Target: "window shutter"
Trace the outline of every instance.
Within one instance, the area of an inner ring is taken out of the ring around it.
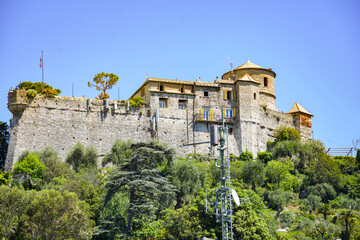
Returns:
[[[210,110],[210,121],[214,121],[214,114],[213,110]]]
[[[165,108],[168,108],[168,100],[169,102],[168,98],[165,102]]]
[[[204,109],[200,109],[200,120],[204,120]]]
[[[236,94],[237,96],[236,91],[237,90],[234,90],[232,91],[233,95],[233,100],[236,100]]]
[[[226,109],[224,107],[223,112],[223,117],[226,118]]]
[[[224,100],[227,100],[227,90],[224,90]]]
[[[235,118],[235,108],[233,108],[233,118]]]

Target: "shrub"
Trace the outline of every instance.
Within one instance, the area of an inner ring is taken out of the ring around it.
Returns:
[[[141,97],[135,97],[129,100],[130,107],[138,107],[146,103],[145,102]]]
[[[241,153],[239,158],[241,162],[242,161],[252,161],[253,159],[253,155],[250,151],[249,153],[246,149],[246,151]]]
[[[29,97],[33,98],[37,95],[37,91],[34,89],[30,89],[26,91],[26,95]]]
[[[273,157],[272,153],[268,152],[269,151],[265,151],[263,152],[258,152],[257,157],[257,159],[261,161],[262,163],[267,164],[267,162],[271,161]]]
[[[37,82],[21,82],[16,88],[16,89],[35,90],[39,95],[45,94],[45,96],[50,97],[56,96],[60,94],[61,92],[61,90],[57,89],[55,89],[51,86],[45,83]]]
[[[83,168],[88,168],[97,167],[97,159],[98,155],[97,150],[93,147],[89,147],[85,148],[79,141],[70,151],[67,156],[66,161],[67,162],[72,166],[75,171],[78,171]]]
[[[277,142],[282,141],[290,140],[291,141],[298,141],[300,140],[300,136],[299,132],[295,129],[290,127],[282,126],[281,126],[274,130],[275,136]]]

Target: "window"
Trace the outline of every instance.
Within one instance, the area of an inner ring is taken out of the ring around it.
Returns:
[[[235,108],[231,109],[225,109],[224,116],[226,118],[234,118],[235,116]]]
[[[229,90],[224,90],[224,100],[235,100],[236,98],[236,91],[234,90],[235,91]]]
[[[179,106],[178,104],[179,107],[177,108],[181,109],[185,109],[187,104],[187,101],[185,100],[179,100]]]
[[[165,89],[164,85],[163,84],[159,84],[159,89],[160,91],[164,91]]]
[[[226,109],[226,118],[232,118],[233,116],[233,110],[231,109]]]
[[[267,87],[268,85],[268,78],[266,77],[264,77],[264,86]]]
[[[256,100],[256,93],[254,93],[254,100]]]
[[[209,96],[209,92],[208,91],[204,91],[204,96],[207,97]]]
[[[168,107],[167,100],[166,98],[160,98],[159,101],[159,107],[162,108],[167,108]]]
[[[202,112],[202,120],[210,120],[210,107],[203,107]]]
[[[227,91],[227,99],[232,100],[232,91]]]
[[[184,86],[181,86],[180,88],[180,92],[183,93],[184,91]]]
[[[233,128],[228,128],[228,132],[230,136],[231,135],[233,134]]]

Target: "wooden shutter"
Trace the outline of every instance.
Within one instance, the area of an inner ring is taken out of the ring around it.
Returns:
[[[235,108],[233,108],[233,118],[235,118]]]
[[[237,94],[236,90],[234,90],[232,91],[233,95],[233,100],[236,100],[236,94],[237,96],[236,92]]]
[[[204,120],[204,109],[200,109],[200,120]]]
[[[224,90],[224,100],[227,100],[227,90]]]
[[[227,109],[223,108],[223,115],[225,119],[226,117],[226,110]]]
[[[210,121],[214,121],[214,114],[213,110],[210,110]]]

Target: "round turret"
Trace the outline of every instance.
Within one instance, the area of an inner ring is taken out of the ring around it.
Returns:
[[[244,64],[222,75],[222,79],[225,80],[241,81],[247,73],[250,77],[258,83],[258,91],[255,96],[258,95],[258,106],[266,106],[270,109],[275,110],[275,98],[276,100],[275,91],[275,79],[276,75],[271,68],[267,69],[257,65],[249,61]]]
[[[8,94],[8,109],[15,115],[20,113],[24,111],[26,108],[28,104],[25,90],[10,90],[10,91]]]

